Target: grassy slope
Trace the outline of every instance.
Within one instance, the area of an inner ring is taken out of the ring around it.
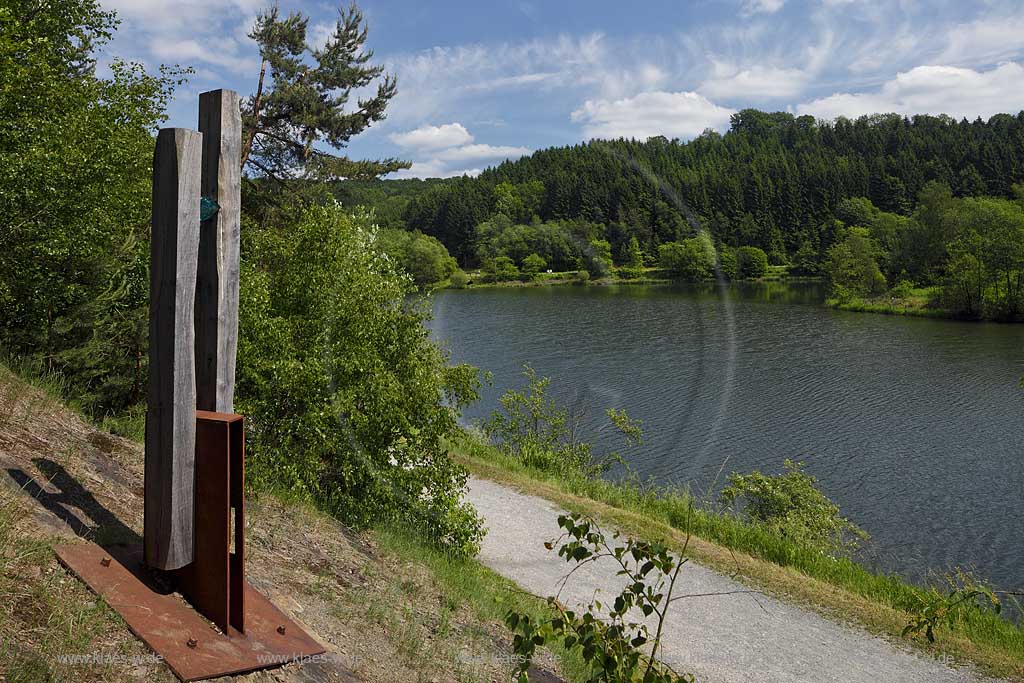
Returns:
[[[681,548],[688,518],[694,536],[689,545],[691,555],[705,565],[738,577],[771,593],[805,604],[830,616],[858,623],[871,631],[898,639],[908,620],[907,608],[916,603],[919,590],[895,578],[874,574],[850,561],[833,559],[816,552],[799,547],[731,517],[712,514],[698,509],[688,514],[692,501],[688,495],[580,478],[563,478],[526,468],[489,447],[469,440],[454,447],[455,456],[477,475],[498,481],[614,524],[631,534],[648,536],[657,535]],[[934,645],[915,641],[932,654],[972,662],[993,674],[1024,680],[1024,631],[991,613],[975,616],[955,631],[940,628]]]
[[[539,600],[512,589],[511,584],[473,561],[452,559],[419,544],[412,533],[386,529],[356,534],[307,505],[264,494],[249,497],[247,508],[247,575],[251,582],[327,644],[332,662],[304,667],[306,674],[328,681],[347,669],[367,681],[393,682],[509,680],[509,635],[500,620],[508,607],[537,614],[546,608]],[[53,396],[59,385],[31,386],[0,365],[0,681],[13,682],[176,680],[127,629],[117,615],[56,561],[51,546],[77,540],[66,524],[25,493],[63,494],[62,507],[87,527],[90,539],[98,542],[135,541],[141,528],[142,452],[140,444],[92,428]],[[307,680],[295,666],[240,679],[263,681]],[[543,664],[562,669],[571,680],[582,680],[578,660],[548,656]],[[63,654],[95,657],[94,662],[69,664],[56,658]],[[8,472],[21,472],[32,481],[21,491]],[[126,526],[113,531],[97,505]]]

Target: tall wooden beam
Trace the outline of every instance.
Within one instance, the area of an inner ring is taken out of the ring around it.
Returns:
[[[196,286],[196,266],[199,246],[200,170],[203,134],[192,130],[172,128],[159,130],[154,156],[151,254],[149,352],[150,366],[146,423],[144,544],[146,564],[164,570],[177,569],[193,561],[193,517],[196,410],[195,368],[193,322]]]
[[[202,174],[201,185],[202,195],[218,202],[219,210],[201,225],[195,318],[195,330],[197,405],[198,409],[223,413],[233,413],[233,405],[238,329],[240,204],[240,184],[241,120],[238,94],[228,89],[201,93],[199,104],[199,129],[203,134]]]

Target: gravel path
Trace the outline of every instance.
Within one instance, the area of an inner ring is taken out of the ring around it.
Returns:
[[[820,683],[943,683],[988,681],[967,669],[955,669],[855,628],[834,623],[813,612],[758,593],[756,600],[748,594],[696,598],[675,603],[665,627],[662,657],[678,671],[694,673],[698,681],[712,683],[786,683],[797,682]],[[557,593],[557,584],[571,566],[543,547],[543,543],[560,535],[556,519],[560,510],[547,500],[523,494],[493,482],[473,478],[468,499],[484,517],[488,530],[479,558],[485,564],[535,595],[546,596]],[[616,595],[623,584],[612,562],[597,562],[578,570],[560,596],[567,605],[583,605],[591,600],[596,589],[605,597]],[[727,577],[691,562],[682,570],[675,594],[694,594],[746,589]]]

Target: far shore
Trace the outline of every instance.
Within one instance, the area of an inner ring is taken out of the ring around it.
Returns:
[[[671,277],[659,268],[646,268],[643,276],[635,278],[623,278],[619,274],[617,267],[610,276],[591,278],[579,271],[544,272],[527,279],[485,281],[483,271],[467,271],[468,281],[463,287],[453,286],[449,280],[441,284],[435,289],[497,289],[566,286],[667,286],[694,283],[690,281]],[[970,322],[1024,322],[958,316],[948,309],[935,306],[932,288],[917,288],[902,296],[887,293],[879,297],[846,299],[828,298],[822,303],[825,307],[840,311],[956,320]],[[817,276],[789,275],[785,266],[771,266],[769,273],[762,277],[728,280],[729,283],[781,282],[790,283],[825,282],[825,278]]]

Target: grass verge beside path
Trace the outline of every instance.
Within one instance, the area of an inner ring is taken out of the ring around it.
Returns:
[[[832,617],[856,622],[870,631],[898,639],[909,618],[908,611],[936,593],[913,586],[896,577],[875,574],[849,559],[836,559],[767,533],[764,529],[728,515],[719,514],[700,508],[689,494],[642,486],[634,482],[620,483],[576,477],[564,478],[527,468],[490,446],[468,439],[452,448],[453,455],[475,475],[497,481],[613,524],[628,533],[646,537],[659,536],[681,549],[688,510],[694,505],[690,521],[692,535],[688,554],[705,566],[741,578],[766,591],[809,606]],[[990,674],[1024,680],[1024,630],[997,615],[972,612],[955,631],[944,628],[937,630],[935,644],[915,641],[930,654],[973,663]]]

